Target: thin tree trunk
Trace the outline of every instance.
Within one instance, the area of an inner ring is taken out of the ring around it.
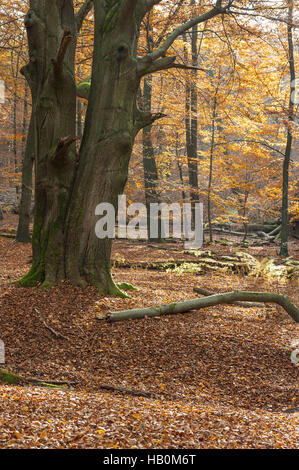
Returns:
[[[244,220],[243,224],[244,228],[244,236],[242,242],[243,243],[245,243],[248,233],[248,225],[245,220],[246,216],[247,208],[248,193],[249,192],[245,190],[244,199],[243,214]]]
[[[157,191],[158,179],[158,171],[155,157],[155,153],[152,141],[152,126],[150,125],[143,129],[143,137],[142,141],[143,147],[142,146],[143,160],[144,178],[145,196],[147,215],[148,239],[151,240],[150,233],[150,226],[151,222],[150,217],[150,203],[160,203],[159,196]],[[147,112],[151,112],[152,102],[152,82],[151,77],[146,77],[144,81],[142,100],[142,109]],[[159,222],[159,235],[161,232]],[[157,241],[162,237],[158,236],[158,240],[154,240]]]
[[[196,73],[194,70],[191,81],[187,76],[186,83],[186,94],[185,115],[186,137],[186,145],[187,155],[188,171],[190,190],[190,200],[192,204],[192,225],[194,228],[195,218],[195,204],[199,201],[198,188],[198,171],[197,138],[198,131],[197,114],[197,108],[198,104],[197,102],[196,79]],[[198,28],[197,25],[192,28],[191,35],[192,65],[197,67],[198,55],[197,45],[198,41]],[[185,49],[185,60],[187,64],[188,55]],[[184,34],[185,42],[187,37]]]
[[[158,239],[152,240],[150,233],[151,220],[150,217],[150,207],[151,203],[159,203],[160,201],[159,195],[157,191],[158,181],[158,173],[152,136],[152,124],[143,128],[142,139],[142,148],[144,177],[145,199],[146,204],[147,216],[148,239],[152,241],[161,241],[161,224],[159,219],[158,228]],[[152,107],[152,76],[144,77],[143,86],[143,92],[141,98],[141,107],[143,111],[151,113]],[[146,43],[147,53],[152,52],[154,44],[153,43],[153,30],[152,15],[147,15],[145,26],[146,28]]]
[[[22,189],[20,205],[19,210],[19,218],[16,239],[16,241],[21,242],[29,243],[31,240],[29,229],[30,221],[31,206],[32,196],[32,176],[34,160],[34,135],[33,120],[31,115],[30,121],[25,148],[23,160],[22,177]]]
[[[287,140],[284,160],[283,165],[283,177],[282,200],[282,206],[281,210],[282,214],[281,243],[280,255],[287,257],[288,255],[288,240],[289,218],[288,203],[289,179],[289,166],[292,152],[293,134],[293,129],[292,129],[295,117],[294,108],[294,103],[296,80],[294,57],[293,32],[293,18],[294,0],[288,0],[288,25],[287,29],[288,43],[289,67],[290,73],[290,95],[288,113],[288,117]]]
[[[77,98],[77,135],[80,139],[81,141],[83,134],[83,112],[84,106],[81,99],[79,98]],[[78,77],[80,81],[82,77],[81,74],[81,67],[79,64],[78,69]]]
[[[179,172],[179,177],[181,185],[182,197],[183,202],[186,202],[186,195],[184,187],[184,183],[183,172],[182,162],[180,161],[179,148],[179,136],[177,131],[176,133],[176,141],[175,148],[176,156],[176,160]]]
[[[211,195],[213,179],[213,160],[214,156],[215,134],[216,126],[217,102],[217,98],[216,93],[213,101],[212,116],[211,144],[210,142],[210,157],[209,174],[208,191],[207,206],[208,218],[209,234],[210,244],[213,240],[212,225],[212,216],[211,199]]]

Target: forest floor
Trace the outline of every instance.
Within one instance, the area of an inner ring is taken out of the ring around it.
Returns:
[[[51,289],[21,288],[9,283],[27,273],[30,263],[31,245],[16,243],[14,239],[0,236],[0,338],[5,342],[6,368],[24,377],[33,377],[48,381],[55,380],[78,383],[64,388],[46,388],[34,385],[14,386],[0,384],[0,448],[144,448],[148,449],[251,448],[299,448],[299,368],[291,360],[292,344],[299,340],[299,328],[279,306],[271,305],[260,308],[245,308],[231,305],[214,307],[183,314],[127,321],[110,324],[95,317],[98,313],[184,300],[198,296],[192,289],[197,286],[221,292],[237,289],[275,292],[289,295],[294,304],[299,305],[298,280],[267,279],[230,273],[209,272],[200,276],[189,273],[154,271],[137,268],[113,270],[117,282],[130,282],[140,289],[130,292],[131,299],[123,299],[100,295],[91,286],[84,291],[65,282]],[[116,240],[113,249],[113,258],[131,262],[142,261],[188,259],[181,244],[175,243],[159,245]],[[278,246],[248,248],[248,252],[258,257],[275,257],[279,263]],[[150,398],[101,389],[103,384],[151,393]],[[229,247],[216,244],[205,248],[223,254],[230,254],[242,249],[235,240]],[[0,232],[9,233],[15,226],[16,216],[6,214],[0,225]],[[293,258],[299,260],[299,242],[292,242],[290,247]],[[46,324],[64,337],[57,338],[44,324],[39,314],[43,316]]]

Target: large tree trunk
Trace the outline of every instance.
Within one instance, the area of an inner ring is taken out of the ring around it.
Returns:
[[[91,7],[92,1],[86,0],[75,17],[72,0],[30,0],[30,10],[25,21],[29,43],[30,62],[23,70],[31,89],[32,97],[34,130],[36,137],[35,160],[36,167],[34,228],[32,237],[33,253],[33,264],[29,274],[22,279],[21,284],[27,286],[41,281],[44,287],[52,285],[63,279],[82,286],[89,284],[96,286],[101,292],[122,294],[111,278],[110,268],[111,238],[100,239],[96,237],[95,228],[96,223],[95,210],[100,202],[110,203],[117,209],[118,195],[122,194],[127,180],[129,162],[135,137],[140,130],[163,116],[159,113],[141,112],[137,107],[136,100],[141,78],[147,74],[173,67],[176,56],[166,56],[166,51],[180,34],[194,25],[226,12],[228,6],[222,8],[221,2],[217,0],[215,7],[174,29],[166,41],[157,49],[141,58],[137,56],[137,44],[142,18],[160,1],[152,0],[124,0],[94,1],[95,23],[93,65],[90,92],[87,86],[89,100],[79,158],[79,165],[76,164],[75,142],[76,120],[76,88],[74,76],[74,61],[77,33],[84,17]]]
[[[95,236],[95,208],[100,202],[111,203],[116,209],[118,195],[122,194],[127,180],[129,162],[134,141],[138,129],[135,124],[136,99],[139,86],[135,59],[137,38],[137,30],[135,22],[131,19],[129,11],[123,12],[123,21],[117,21],[118,13],[117,6],[109,7],[104,11],[99,3],[95,2],[95,24],[94,55],[91,86],[83,139],[81,147],[79,164],[71,199],[67,222],[66,251],[66,275],[72,282],[84,286],[88,284],[95,285],[101,292],[120,293],[111,276],[110,269],[111,238],[100,239]],[[111,14],[114,19],[109,22],[105,21]]]
[[[31,270],[21,281],[21,285],[31,285],[42,281],[45,287],[65,278],[64,260],[65,256],[64,222],[66,218],[67,210],[75,169],[75,149],[74,145],[76,106],[76,89],[74,77],[74,60],[76,37],[76,24],[71,0],[59,1],[45,0],[41,2],[35,0],[31,0],[30,9],[25,20],[28,37],[30,63],[21,70],[31,87],[34,131],[36,135],[35,162],[35,208],[34,227],[32,239],[33,251],[33,262]]]

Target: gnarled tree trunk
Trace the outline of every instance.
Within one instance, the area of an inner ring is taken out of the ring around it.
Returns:
[[[76,88],[74,74],[74,61],[76,38],[76,25],[72,2],[71,0],[58,1],[42,0],[44,1],[31,0],[30,9],[25,19],[28,38],[30,63],[21,70],[30,85],[32,97],[33,126],[36,137],[35,154],[35,214],[32,240],[33,250],[33,262],[31,270],[20,282],[24,285],[31,285],[37,282],[43,282],[45,286],[54,284],[65,277],[64,261],[65,255],[65,223],[71,188],[75,171],[75,150],[74,146],[75,132]]]
[[[135,137],[140,128],[136,120],[136,101],[140,78],[137,71],[136,52],[138,30],[129,10],[130,5],[125,11],[121,11],[121,5],[115,1],[113,7],[104,9],[99,2],[95,2],[95,23],[94,56],[91,86],[83,139],[80,151],[80,158],[67,220],[66,249],[66,276],[73,282],[80,285],[93,284],[101,291],[113,293],[119,292],[110,275],[110,265],[111,239],[100,239],[95,236],[95,226],[96,222],[95,209],[100,202],[111,203],[116,208],[118,195],[122,194],[127,180],[129,162]]]
[[[33,248],[33,264],[29,273],[20,281],[23,286],[41,282],[46,286],[52,285],[65,278],[81,286],[89,284],[96,286],[102,292],[122,294],[113,281],[110,271],[111,238],[99,239],[95,233],[96,218],[95,209],[100,202],[110,203],[117,209],[118,195],[122,194],[127,180],[129,162],[135,137],[141,129],[150,125],[163,115],[138,110],[137,95],[141,78],[145,75],[176,66],[176,56],[167,56],[166,53],[177,37],[186,30],[219,14],[225,14],[232,3],[223,8],[221,0],[216,0],[215,7],[177,27],[158,48],[142,57],[137,57],[137,45],[142,18],[161,0],[94,0],[95,30],[92,75],[90,89],[87,82],[76,91],[74,72],[74,59],[77,36],[84,18],[92,6],[92,0],[85,0],[78,13],[74,15],[73,0],[30,0],[30,9],[25,21],[28,35],[30,62],[23,70],[31,89],[32,96],[34,129],[36,137],[35,160],[36,171],[35,192],[35,214],[32,240]],[[78,165],[76,163],[75,145],[76,113],[76,93],[89,99]]]

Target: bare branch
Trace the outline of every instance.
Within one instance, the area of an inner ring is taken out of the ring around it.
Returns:
[[[168,67],[167,68],[167,69],[174,68],[186,70],[201,71],[208,73],[209,71],[210,70],[199,67],[191,65],[180,63],[174,63]]]
[[[227,13],[232,2],[230,2],[226,7],[222,7],[222,0],[217,0],[215,7],[209,11],[201,15],[199,15],[182,24],[176,28],[174,30],[168,37],[161,46],[150,54],[149,55],[152,60],[159,58],[164,56],[169,48],[177,38],[183,33],[194,26],[203,22],[205,22],[220,14],[224,14]]]
[[[160,70],[164,70],[170,68],[174,63],[176,59],[176,56],[172,56],[164,57],[160,59],[153,61],[149,58],[149,54],[139,59],[138,66],[138,71],[140,72],[140,76],[141,76],[153,73]]]
[[[135,130],[136,134],[142,129],[154,123],[155,121],[160,119],[166,117],[166,115],[162,113],[154,113],[142,111],[141,110],[137,108],[135,112]]]
[[[138,59],[138,69],[141,76],[160,70],[167,69],[173,67],[175,60],[175,56],[165,57],[166,53],[176,39],[187,30],[200,23],[205,22],[220,14],[227,14],[234,0],[229,0],[225,7],[222,6],[222,0],[217,0],[215,6],[209,11],[201,15],[195,17],[182,24],[173,30],[173,31],[167,38],[160,47],[146,55]],[[188,68],[190,67],[177,64],[174,68]]]
[[[144,67],[144,63],[141,58],[141,76],[147,75],[158,71],[165,70],[172,68],[183,69],[188,70],[201,71],[208,72],[208,70],[200,67],[195,66],[182,63],[175,63],[176,57],[177,56],[168,56],[154,61],[153,63],[149,63],[149,65]]]
[[[85,1],[81,7],[76,15],[77,32],[79,32],[80,31],[84,20],[90,11],[92,7],[93,3],[93,0],[85,0]]]

